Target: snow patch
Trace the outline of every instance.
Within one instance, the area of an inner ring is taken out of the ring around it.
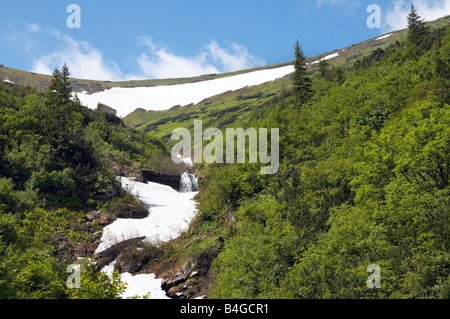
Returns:
[[[196,104],[207,98],[229,91],[234,91],[249,86],[258,85],[278,79],[290,73],[294,72],[294,66],[291,65],[283,67],[256,71],[248,73],[211,80],[192,83],[151,87],[123,88],[114,88],[104,91],[88,95],[85,91],[77,94],[82,103],[92,109],[97,108],[98,103],[102,103],[115,109],[118,116],[123,117],[131,113],[138,108],[155,111],[162,110],[166,110],[176,105],[181,105]]]
[[[389,37],[393,35],[392,32],[391,34],[387,34],[377,38],[374,40],[381,40]]]
[[[144,236],[148,239],[146,240],[156,244],[168,241],[177,237],[188,228],[190,221],[195,217],[196,211],[195,202],[192,198],[199,192],[180,193],[168,186],[149,182],[148,184],[137,182],[132,179],[121,177],[120,179],[123,189],[137,198],[149,206],[149,216],[144,219],[119,219],[104,228],[101,242],[96,251],[98,253],[124,240]],[[149,299],[170,299],[161,287],[163,279],[156,278],[155,274],[143,274],[133,275],[129,273],[122,273],[120,276],[122,282],[127,284],[127,288],[122,295],[122,298],[141,297],[150,293]],[[114,270],[115,260],[101,269],[111,276]]]
[[[126,284],[126,288],[121,297],[124,299],[135,297],[142,297],[149,294],[149,299],[171,299],[167,297],[165,291],[161,287],[163,280],[164,279],[158,278],[157,279],[155,274],[143,274],[133,275],[129,273],[121,273],[120,276],[121,281]],[[111,276],[114,270],[114,266],[117,260],[115,260],[109,264],[101,270]]]
[[[323,60],[327,60],[338,57],[339,55],[338,51],[337,53],[334,53],[327,56],[323,58],[318,60],[311,63],[309,64],[314,64],[318,63]]]
[[[7,83],[14,84],[16,84],[14,82],[9,80],[10,79],[4,79],[3,81]]]
[[[148,242],[156,245],[176,238],[188,228],[190,222],[195,216],[196,211],[195,202],[193,198],[198,192],[180,193],[168,186],[150,182],[146,184],[137,182],[127,178],[121,177],[121,181],[123,189],[137,198],[149,206],[149,216],[143,219],[119,219],[104,228],[100,245],[96,248],[96,253],[101,252],[118,243],[125,240],[141,237],[145,237]]]

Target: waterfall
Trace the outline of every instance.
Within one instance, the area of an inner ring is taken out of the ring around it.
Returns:
[[[186,172],[181,175],[180,190],[181,193],[197,192],[198,190],[198,180],[196,175]]]

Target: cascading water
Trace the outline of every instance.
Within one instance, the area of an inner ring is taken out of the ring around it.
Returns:
[[[186,172],[181,175],[180,190],[180,192],[183,193],[197,192],[198,190],[198,179],[196,175]]]

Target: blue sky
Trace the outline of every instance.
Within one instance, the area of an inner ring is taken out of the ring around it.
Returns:
[[[105,1],[69,0],[21,0],[17,1],[2,1],[0,15],[0,63],[10,67],[40,73],[49,73],[66,62],[74,77],[104,80],[116,80],[150,78],[166,78],[225,72],[259,66],[291,61],[293,57],[293,45],[298,39],[307,56],[313,56],[357,43],[404,27],[410,1],[402,0],[281,0],[221,0],[115,0]],[[450,0],[414,0],[420,15],[428,20],[450,14]],[[66,21],[70,14],[66,9],[72,2],[81,8],[81,28],[68,28]],[[370,14],[366,10],[370,4],[378,4],[381,9],[381,28],[369,28],[366,21]]]

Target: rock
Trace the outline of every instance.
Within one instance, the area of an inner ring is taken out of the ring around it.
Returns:
[[[159,248],[147,245],[141,241],[130,245],[124,248],[119,254],[115,265],[115,269],[119,270],[120,273],[127,272],[133,274],[141,271],[143,267],[153,261],[157,261],[159,259],[164,256],[164,252]]]
[[[194,268],[197,264],[196,261],[190,261],[183,265],[182,271],[178,273],[174,276],[170,278],[162,283],[161,288],[167,292],[168,293],[171,288],[177,286],[186,281]]]
[[[148,209],[147,209],[143,206],[137,207],[133,205],[128,205],[127,209],[121,210],[117,215],[118,218],[131,219],[142,219],[147,217],[149,213]]]
[[[103,214],[95,223],[101,226],[106,226],[112,223],[117,218],[112,214]]]
[[[105,266],[110,263],[115,259],[116,259],[121,252],[123,250],[127,247],[134,245],[136,245],[136,243],[142,243],[142,240],[146,238],[147,237],[137,237],[139,238],[135,238],[123,241],[115,245],[114,245],[107,249],[94,255],[94,257],[96,260],[98,269],[102,269]]]
[[[160,287],[168,293],[173,287],[177,286],[182,283],[186,281],[187,279],[188,274],[187,274],[183,272],[180,272],[178,273],[167,281],[164,281]]]
[[[98,111],[103,111],[103,112],[115,115],[117,115],[117,110],[107,105],[100,103],[98,103],[97,108]]]
[[[95,211],[91,211],[87,212],[87,216],[86,214],[87,219],[91,221],[99,218],[101,214],[101,211],[99,210]]]
[[[142,170],[142,174],[143,180],[144,183],[151,182],[157,183],[169,186],[173,188],[178,191],[180,190],[181,176],[177,175],[173,175],[155,171],[153,170]]]

